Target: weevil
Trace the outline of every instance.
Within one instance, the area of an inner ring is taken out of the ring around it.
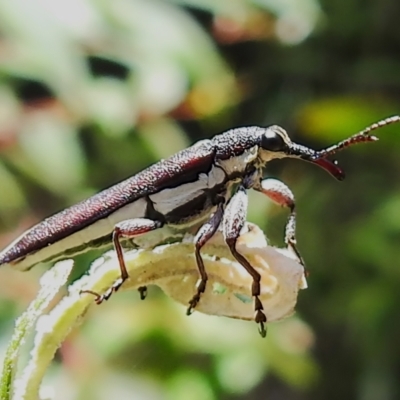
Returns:
[[[330,161],[327,157],[353,144],[378,140],[370,132],[384,126],[400,121],[399,115],[380,121],[339,143],[319,151],[292,142],[287,133],[282,127],[275,125],[266,128],[254,126],[231,129],[208,140],[202,140],[166,159],[160,161],[126,180],[48,218],[31,228],[0,253],[0,265],[10,265],[26,271],[38,263],[67,258],[95,247],[112,244],[116,252],[120,268],[120,277],[105,294],[95,294],[97,304],[108,298],[129,278],[124,261],[123,242],[139,238],[166,227],[184,231],[195,227],[197,231],[194,240],[194,253],[200,278],[188,306],[187,315],[194,310],[206,288],[208,278],[201,254],[201,249],[221,225],[225,241],[234,257],[252,277],[252,295],[254,299],[255,320],[263,337],[266,333],[265,325],[267,321],[260,298],[260,275],[236,249],[235,244],[246,221],[248,188],[262,193],[278,204],[289,209],[289,215],[285,230],[285,244],[297,254],[300,263],[304,264],[297,248],[295,235],[296,215],[294,196],[289,188],[278,180],[264,177],[264,170],[269,161],[288,157],[301,159],[318,165],[339,180],[345,179],[344,173],[337,163]],[[140,297],[145,298],[146,288],[142,287]]]

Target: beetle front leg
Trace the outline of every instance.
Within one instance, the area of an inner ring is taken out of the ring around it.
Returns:
[[[154,230],[162,227],[163,223],[159,221],[156,221],[144,218],[138,218],[136,219],[126,220],[115,225],[112,237],[113,244],[116,252],[121,274],[120,278],[107,290],[107,292],[101,295],[91,291],[82,291],[82,293],[90,293],[96,296],[95,301],[97,304],[101,304],[104,300],[108,300],[112,294],[118,290],[121,286],[129,277],[126,267],[124,258],[123,249],[120,242],[121,238],[129,238],[131,239]],[[146,297],[147,287],[139,287],[140,296],[142,300]]]
[[[211,217],[199,230],[194,239],[195,249],[195,256],[198,269],[200,275],[200,279],[197,284],[197,289],[196,293],[189,302],[189,306],[187,310],[187,315],[190,315],[198,303],[200,299],[201,295],[205,291],[208,278],[205,268],[203,260],[200,253],[201,249],[214,234],[218,228],[222,220],[223,214],[223,205],[224,204],[220,203],[216,211]]]
[[[289,249],[293,251],[301,264],[304,268],[305,266],[304,262],[297,248],[297,244],[295,232],[296,232],[296,217],[294,196],[291,190],[282,182],[276,179],[268,178],[261,181],[259,186],[255,186],[254,189],[268,196],[274,202],[281,206],[289,208],[290,212],[285,228],[285,243]]]
[[[248,200],[246,190],[244,186],[240,186],[237,192],[232,197],[226,208],[223,223],[223,234],[226,242],[234,258],[243,266],[253,279],[252,290],[252,295],[254,298],[255,322],[259,324],[259,331],[262,337],[266,336],[265,324],[267,320],[266,316],[263,311],[263,306],[259,298],[261,291],[260,280],[261,282],[261,276],[251,265],[247,259],[236,250],[236,243],[242,229],[246,221]]]

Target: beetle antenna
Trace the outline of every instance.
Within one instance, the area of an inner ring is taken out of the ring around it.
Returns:
[[[391,124],[400,122],[400,116],[396,115],[396,116],[389,117],[373,124],[356,134],[334,145],[320,151],[319,152],[318,156],[323,158],[335,153],[348,147],[354,144],[366,142],[371,142],[379,140],[376,136],[370,135],[370,132]]]

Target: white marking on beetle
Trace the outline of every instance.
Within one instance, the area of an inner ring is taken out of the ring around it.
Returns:
[[[219,167],[213,166],[208,174],[203,173],[199,174],[198,179],[195,181],[180,185],[174,188],[166,189],[151,195],[149,197],[157,211],[165,215],[169,214],[174,210],[188,203],[192,200],[202,195],[206,190],[211,189],[217,185],[223,183],[226,176],[223,170]]]
[[[86,227],[72,234],[25,257],[24,259],[13,264],[17,269],[27,269],[36,264],[45,260],[49,260],[53,258],[62,258],[63,254],[68,250],[81,247],[85,244],[89,244],[96,240],[111,234],[116,224],[127,219],[138,218],[144,217],[147,204],[145,199],[141,198],[121,208],[114,212],[106,218],[101,219]],[[14,243],[18,242],[22,236],[12,243],[8,248],[12,247]]]
[[[247,169],[245,168],[256,159],[258,155],[258,146],[254,146],[249,149],[244,151],[241,155],[237,156],[224,160],[218,160],[218,164],[225,172],[228,177],[233,174],[243,172]]]
[[[16,268],[21,270],[25,270],[30,268],[35,265],[46,260],[62,258],[62,254],[64,254],[66,249],[71,249],[77,247],[79,247],[83,244],[82,239],[82,231],[77,232],[66,237],[66,238],[54,243],[34,252],[29,254],[21,260],[11,263],[12,266]]]

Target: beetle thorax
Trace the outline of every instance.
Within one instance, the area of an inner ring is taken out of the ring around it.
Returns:
[[[249,166],[256,164],[257,162],[259,148],[258,146],[254,146],[250,148],[245,150],[239,155],[234,156],[227,159],[219,160],[217,161],[217,165],[223,169],[228,177],[240,175],[245,173],[249,168]]]

